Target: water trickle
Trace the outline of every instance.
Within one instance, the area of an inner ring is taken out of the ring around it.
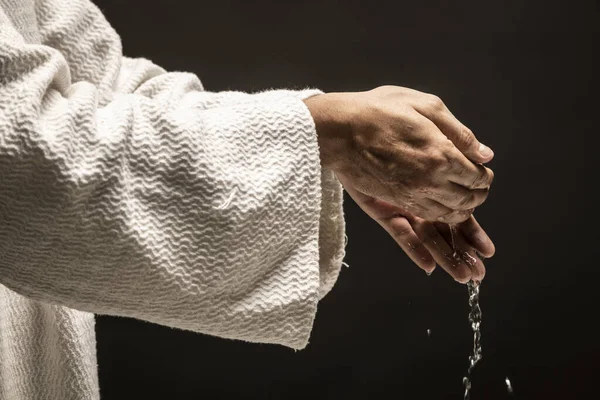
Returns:
[[[482,313],[479,304],[479,298],[480,282],[471,280],[467,283],[468,291],[468,301],[470,309],[469,316],[469,321],[474,334],[473,339],[473,349],[472,353],[469,357],[469,365],[466,376],[462,379],[465,387],[464,400],[469,400],[471,391],[471,375],[475,366],[482,357],[481,338],[481,334],[480,327],[482,319]],[[456,234],[456,224],[449,224],[453,252],[453,257],[457,259],[462,259],[467,265],[472,266],[476,264],[476,259],[466,252],[459,252],[456,247],[455,238]]]
[[[474,335],[473,344],[473,351],[469,358],[469,366],[467,371],[467,375],[463,378],[463,383],[465,386],[464,400],[470,400],[471,380],[471,375],[474,368],[478,361],[482,358],[481,334],[480,328],[482,319],[482,313],[479,304],[479,296],[480,282],[476,281],[471,281],[467,283],[469,295],[469,305],[470,309],[469,318]]]
[[[454,251],[453,256],[454,257],[456,258],[457,256],[457,252],[455,243],[456,225],[454,224],[449,224],[450,231],[451,237],[451,243],[453,251]]]
[[[467,252],[462,252],[462,257],[465,262],[470,266],[474,266],[476,264],[477,260]]]

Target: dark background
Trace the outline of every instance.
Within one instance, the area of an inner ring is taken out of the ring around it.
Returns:
[[[438,94],[458,118],[474,130],[479,139],[492,147],[497,155],[490,165],[497,175],[488,201],[476,211],[477,218],[497,245],[497,255],[486,263],[488,272],[481,289],[483,359],[474,372],[473,399],[597,399],[596,362],[600,353],[596,326],[599,314],[596,281],[600,267],[593,206],[598,178],[592,175],[596,152],[598,107],[597,72],[599,2],[519,1],[325,1],[317,2],[255,1],[101,1],[97,3],[122,37],[125,55],[147,57],[166,69],[196,72],[209,91],[315,87],[328,91],[357,91],[389,83]],[[125,318],[99,317],[97,325],[101,399],[342,399],[346,398],[399,399],[461,399],[472,338],[468,320],[467,290],[438,268],[430,278],[414,265],[389,236],[345,195],[348,243],[346,263],[336,286],[320,305],[309,346],[299,353],[281,346],[243,343],[177,330]],[[504,378],[511,379],[515,396],[507,394]]]

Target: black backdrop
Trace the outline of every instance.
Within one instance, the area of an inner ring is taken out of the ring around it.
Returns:
[[[511,1],[302,1],[119,1],[97,0],[99,6],[122,37],[125,55],[147,57],[167,69],[196,72],[208,90],[261,90],[269,88],[317,87],[325,91],[364,90],[384,84],[395,84],[437,94],[497,154],[491,165],[497,175],[488,201],[474,213],[496,244],[498,254],[487,262],[488,272],[481,289],[484,357],[474,374],[473,399],[595,399],[595,362],[600,354],[596,330],[598,298],[594,286],[599,270],[592,197],[599,180],[591,175],[598,116],[597,65],[598,2]],[[414,266],[387,234],[345,195],[348,243],[346,263],[336,286],[320,305],[309,346],[300,352],[277,346],[230,341],[123,318],[99,317],[97,322],[99,369],[102,399],[340,399],[344,398],[407,399],[460,399],[472,337],[467,319],[467,290],[439,269],[430,277]],[[511,379],[515,396],[507,394],[504,378]]]

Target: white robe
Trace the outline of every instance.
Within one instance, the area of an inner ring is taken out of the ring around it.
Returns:
[[[89,0],[0,0],[0,400],[61,399],[99,399],[94,313],[130,317],[172,327],[231,339],[278,344],[301,350],[307,345],[319,300],[334,286],[345,252],[342,186],[333,172],[321,168],[315,124],[303,99],[322,92],[315,90],[273,90],[252,94],[237,92],[206,92],[195,73],[168,72],[147,59],[123,57],[119,36]]]

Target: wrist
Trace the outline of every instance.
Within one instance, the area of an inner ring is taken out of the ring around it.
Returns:
[[[319,146],[322,167],[333,170],[337,166],[351,132],[352,110],[353,108],[350,99],[350,93],[326,93],[313,96],[303,100],[307,106],[314,120]]]

